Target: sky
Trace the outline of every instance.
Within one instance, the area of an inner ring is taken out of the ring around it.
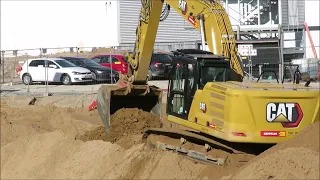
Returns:
[[[23,1],[5,1],[1,0],[1,49],[18,49],[46,47],[68,47],[81,45],[89,47],[100,46],[105,46],[107,39],[107,30],[105,1]]]
[[[74,46],[97,47],[107,46],[109,44],[108,33],[109,30],[106,15],[105,1],[29,1],[1,0],[1,49],[28,49],[44,47],[70,47]],[[306,22],[310,25],[319,25],[319,0],[306,0]],[[319,46],[319,32],[313,32],[312,34],[315,46]],[[140,0],[131,0],[140,3]],[[306,46],[310,46],[309,41]],[[320,51],[319,47],[316,51]]]

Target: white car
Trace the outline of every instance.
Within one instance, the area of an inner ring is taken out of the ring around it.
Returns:
[[[22,67],[22,69],[20,73],[20,77],[24,84],[31,84],[34,82],[44,82],[48,79],[48,82],[61,82],[65,85],[68,85],[72,83],[81,82],[88,82],[92,81],[92,75],[91,71],[85,68],[79,67],[68,61],[64,59],[58,58],[38,58],[36,59],[32,59],[26,60]]]

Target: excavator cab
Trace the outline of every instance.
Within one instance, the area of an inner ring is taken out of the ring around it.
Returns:
[[[230,62],[223,57],[214,55],[210,52],[198,50],[193,50],[184,49],[182,50],[178,50],[173,52],[174,56],[174,60],[172,62],[172,68],[170,72],[170,75],[168,87],[167,101],[168,103],[166,111],[168,115],[172,115],[186,120],[188,119],[188,113],[190,109],[193,99],[194,95],[198,89],[203,89],[207,82],[222,82],[231,81],[233,72],[230,67]]]

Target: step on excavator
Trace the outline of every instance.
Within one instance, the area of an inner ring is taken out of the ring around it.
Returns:
[[[181,49],[175,51],[169,78],[166,109],[166,121],[183,128],[178,129],[162,128],[151,128],[145,131],[143,137],[148,140],[149,144],[156,148],[174,151],[202,161],[223,165],[226,159],[209,156],[205,153],[182,147],[185,142],[194,142],[208,150],[213,149],[218,149],[231,153],[244,153],[242,149],[238,147],[248,144],[253,144],[261,146],[268,144],[275,144],[292,138],[306,126],[319,120],[319,109],[320,97],[319,89],[300,84],[298,77],[294,82],[289,84],[280,83],[245,82],[244,77],[244,70],[242,60],[238,53],[234,33],[228,16],[222,4],[216,0],[141,0],[141,10],[136,33],[137,38],[133,52],[127,53],[126,57],[129,63],[128,74],[121,77],[116,86],[102,85],[98,91],[97,100],[97,109],[106,129],[107,135],[110,131],[110,115],[122,108],[138,108],[161,116],[162,90],[155,86],[147,84],[147,74],[158,28],[160,22],[166,19],[171,8],[175,10],[196,29],[201,32],[202,46],[206,44],[209,50]],[[180,144],[167,144],[160,141],[150,140],[152,136],[162,136],[179,140]]]

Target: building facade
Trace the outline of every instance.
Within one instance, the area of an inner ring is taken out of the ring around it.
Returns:
[[[264,49],[264,47],[281,47],[281,50],[274,48],[272,54],[276,57],[272,58],[276,63],[279,62],[279,58],[283,57],[288,59],[295,58],[301,58],[305,54],[303,50],[292,50],[304,45],[305,38],[304,34],[303,25],[305,21],[305,1],[285,0],[221,0],[228,14],[234,31],[236,35],[238,44],[252,44],[257,49],[259,57],[252,57],[260,59],[270,52],[270,49]],[[106,1],[107,20],[110,30],[108,34],[112,40],[110,46],[119,46],[123,48],[132,48],[136,38],[135,34],[140,12],[141,5],[141,1],[122,0],[118,1]],[[156,39],[155,48],[165,50],[174,50],[180,48],[198,48],[201,41],[200,33],[197,31],[172,8],[169,15],[165,21],[160,22]],[[271,60],[267,59],[260,62],[265,63]]]

